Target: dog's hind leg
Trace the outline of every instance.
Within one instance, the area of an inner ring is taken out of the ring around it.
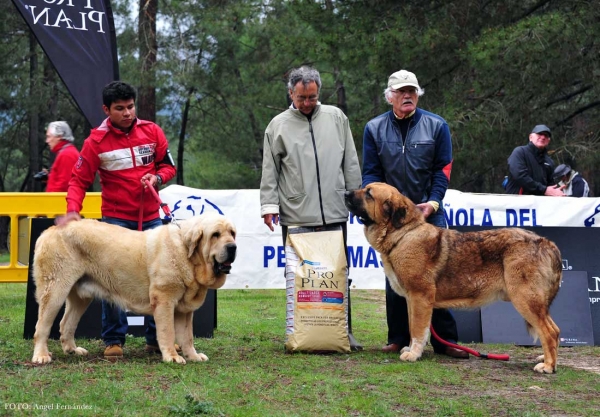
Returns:
[[[177,342],[181,344],[182,348],[182,352],[186,358],[192,361],[207,361],[208,357],[204,353],[199,353],[195,350],[193,342],[193,312],[187,313],[183,313],[175,312],[175,329]]]
[[[557,360],[558,348],[560,341],[559,337],[560,331],[558,327],[548,313],[548,315],[543,320],[545,323],[545,327],[552,329],[547,336],[548,340],[547,343],[543,335],[539,336],[544,352],[544,354],[537,357],[538,364],[534,368],[535,371],[542,373],[554,373],[557,369]],[[539,335],[539,333],[533,328],[533,332]],[[557,338],[552,338],[553,333]]]
[[[555,373],[557,366],[557,358],[560,330],[549,315],[549,307],[540,301],[518,297],[520,298],[512,301],[515,308],[524,318],[531,329],[530,333],[539,338],[545,355],[539,357],[538,360],[543,360],[543,362],[539,363],[534,367],[534,371],[541,373]]]
[[[63,289],[53,280],[43,280],[35,278],[39,286],[36,289],[36,298],[39,304],[38,311],[38,319],[34,336],[34,350],[32,362],[42,364],[51,362],[51,354],[48,350],[48,340],[54,320],[66,299],[68,289]]]
[[[88,351],[86,349],[76,346],[74,337],[77,326],[82,316],[92,301],[92,298],[83,298],[78,295],[76,287],[73,287],[68,296],[66,302],[65,312],[60,324],[60,339],[64,353],[74,353],[77,355],[87,355]]]
[[[403,349],[399,359],[406,361],[414,362],[420,358],[426,344],[429,333],[429,328],[433,311],[433,304],[428,301],[429,297],[421,294],[415,295],[411,294],[407,299],[409,322],[409,326],[411,338],[410,349]]]

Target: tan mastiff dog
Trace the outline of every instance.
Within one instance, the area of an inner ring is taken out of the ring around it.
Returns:
[[[212,214],[200,216],[141,232],[93,220],[72,221],[61,227],[52,227],[44,231],[36,243],[33,265],[33,274],[36,285],[36,298],[39,304],[38,318],[34,339],[35,344],[32,363],[50,363],[51,357],[47,343],[52,324],[62,305],[66,302],[65,312],[60,324],[61,341],[63,352],[86,356],[87,350],[75,344],[74,333],[81,317],[94,297],[110,300],[124,309],[147,315],[153,315],[156,321],[157,337],[163,361],[185,364],[186,360],[175,351],[175,341],[181,345],[184,356],[190,361],[206,361],[208,356],[196,352],[193,343],[193,312],[203,304],[208,288],[217,289],[223,285],[236,255],[235,226],[226,217]]]
[[[410,346],[403,349],[400,360],[415,361],[420,358],[427,340],[433,308],[471,308],[483,306],[498,300],[511,301],[518,312],[524,317],[529,333],[535,338],[540,338],[544,353],[534,370],[541,373],[556,372],[559,329],[549,314],[549,308],[559,289],[562,276],[562,265],[560,251],[554,243],[529,231],[516,228],[508,228],[466,233],[436,227],[426,222],[421,211],[395,188],[384,183],[373,183],[360,190],[347,192],[345,198],[348,209],[362,221],[367,240],[381,255],[385,273],[394,291],[407,299],[411,340]]]

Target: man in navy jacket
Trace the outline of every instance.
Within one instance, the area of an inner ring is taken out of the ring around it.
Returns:
[[[424,92],[419,86],[417,78],[412,72],[403,70],[393,73],[388,80],[388,86],[384,93],[387,101],[393,109],[369,121],[365,128],[363,139],[363,187],[373,182],[385,182],[395,187],[403,194],[413,201],[422,212],[429,223],[439,227],[447,227],[443,206],[443,198],[448,187],[452,163],[452,146],[449,128],[445,120],[437,115],[417,108],[418,99]],[[407,305],[406,299],[393,292],[386,277],[386,311],[388,327],[388,344],[382,348],[384,352],[398,352],[404,347],[410,345],[410,340]],[[457,336],[456,322],[450,312],[444,309],[433,309],[432,323],[437,334],[447,341],[456,342]],[[468,353],[445,345],[432,338],[431,342],[435,352],[458,358],[468,358]]]

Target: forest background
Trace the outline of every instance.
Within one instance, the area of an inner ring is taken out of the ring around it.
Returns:
[[[556,163],[569,163],[587,179],[594,197],[600,195],[599,151],[600,143],[600,10],[595,0],[507,0],[503,1],[345,0],[303,1],[267,0],[111,0],[116,23],[121,79],[139,88],[138,117],[157,121],[165,130],[179,170],[175,183],[201,189],[236,189],[259,188],[264,129],[273,117],[287,108],[289,102],[285,82],[290,69],[305,64],[315,66],[324,78],[320,101],[340,107],[349,118],[360,159],[363,129],[367,120],[390,109],[382,94],[391,73],[404,68],[415,73],[426,92],[418,106],[446,118],[452,133],[454,162],[450,187],[467,192],[500,193],[507,170],[506,160],[514,147],[526,144],[533,125],[542,123],[552,127],[551,151]],[[45,145],[45,128],[51,120],[66,120],[73,128],[79,150],[90,128],[11,1],[0,2],[0,34],[0,191],[42,191],[32,175],[51,163],[52,156]]]

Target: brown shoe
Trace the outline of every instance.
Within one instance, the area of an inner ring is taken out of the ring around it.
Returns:
[[[104,357],[110,359],[122,358],[123,356],[123,349],[121,344],[114,344],[106,347],[104,351]]]
[[[397,344],[393,343],[387,345],[382,347],[382,352],[387,353],[399,353],[401,349],[401,346]]]
[[[156,345],[148,345],[148,343],[145,347],[145,351],[148,353],[152,353],[161,354],[160,347]],[[177,353],[181,353],[182,351],[181,347],[177,344],[175,344],[174,347]]]
[[[447,346],[443,353],[445,355],[458,359],[469,359],[469,353],[465,351],[449,346]]]

